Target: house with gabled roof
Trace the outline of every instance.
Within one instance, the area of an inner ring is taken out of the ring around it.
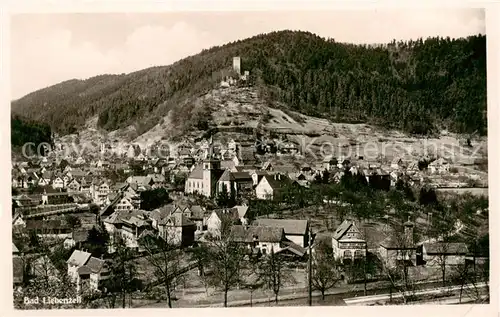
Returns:
[[[466,244],[462,242],[441,242],[429,242],[423,243],[418,246],[416,251],[417,259],[417,263],[429,266],[440,266],[444,264],[448,266],[465,264],[465,259],[468,253],[468,249]]]
[[[343,262],[347,260],[352,262],[366,257],[366,252],[367,244],[364,235],[357,226],[353,220],[344,220],[336,230],[332,237],[332,246],[334,257]]]
[[[247,205],[239,205],[232,207],[235,208],[237,210],[240,222],[243,224],[241,225],[247,225],[248,223],[247,215],[246,215],[249,208]]]
[[[135,206],[132,202],[128,197],[122,197],[116,204],[115,206],[115,210],[131,210],[135,208]]]
[[[49,257],[45,254],[40,254],[34,256],[30,261],[28,265],[30,275],[37,277],[47,278],[51,280],[57,281],[57,276],[59,276],[59,270],[55,266]]]
[[[237,166],[242,165],[247,165],[254,166],[257,162],[257,160],[255,156],[255,151],[253,148],[247,147],[241,147],[238,151],[238,155],[235,156],[235,162]]]
[[[271,161],[267,161],[262,164],[261,169],[263,171],[273,171],[273,165]]]
[[[44,172],[38,180],[38,186],[47,186],[51,184],[54,177],[53,173],[49,172]]]
[[[294,182],[290,180],[287,176],[280,174],[276,174],[272,175],[263,175],[260,181],[255,188],[255,191],[257,199],[273,199],[279,196],[286,187],[292,185]]]
[[[286,239],[285,236],[284,229],[280,227],[252,226],[235,225],[231,227],[231,236],[234,241],[245,245],[254,252],[254,250],[263,254],[269,254],[272,250],[276,253],[280,252],[283,247],[285,247],[283,243]]]
[[[109,195],[110,191],[110,183],[105,180],[101,180],[93,185],[92,190],[92,195],[95,203],[101,205],[106,204],[108,195]]]
[[[69,191],[80,191],[81,187],[81,186],[77,179],[73,179],[68,183],[67,187]]]
[[[269,175],[271,175],[266,171],[261,171],[257,170],[250,173],[250,175],[252,178],[253,186],[256,186],[261,180],[264,176]]]
[[[414,223],[409,220],[403,224],[404,231],[400,233],[393,230],[385,239],[380,242],[379,253],[382,261],[386,263],[387,266],[392,267],[403,261],[411,266],[416,265],[416,251],[417,247],[414,241]]]
[[[158,230],[158,225],[161,221],[162,222],[172,214],[177,207],[175,204],[168,204],[161,207],[150,212],[148,216],[151,219],[152,223],[152,228],[156,230]]]
[[[435,160],[430,163],[429,162],[428,168],[430,169],[431,173],[445,173],[449,171],[450,167],[450,163],[445,159],[441,157],[436,160]]]
[[[117,210],[103,220],[104,226],[112,238],[115,233],[119,234],[123,239],[128,248],[139,249],[138,240],[143,231],[150,229],[152,221],[150,220],[145,211],[139,210]],[[115,251],[111,245],[110,252]]]
[[[63,243],[64,248],[66,249],[70,249],[74,247],[75,246],[81,247],[81,244],[86,241],[87,241],[88,237],[89,230],[81,228],[80,229],[74,230],[71,234],[71,236],[65,239]]]
[[[212,211],[206,222],[207,224],[207,230],[212,236],[217,237],[221,236],[223,221],[227,221],[228,224],[239,224],[239,214],[237,208],[223,208],[217,209]]]
[[[226,169],[220,178],[217,183],[217,192],[221,192],[225,189],[230,195],[232,194],[236,195],[243,191],[248,191],[252,190],[253,182],[252,178],[249,173],[245,172],[232,172]]]
[[[166,179],[164,175],[160,174],[149,174],[145,177],[147,177],[151,179],[150,185],[151,185],[153,189],[156,188],[160,188],[165,186],[166,184]]]
[[[164,219],[158,222],[158,228],[159,236],[166,240],[169,244],[178,245],[185,247],[193,244],[195,235],[196,228],[196,224],[190,220],[189,220],[187,216],[181,212],[174,212]]]
[[[84,288],[88,287],[92,291],[98,290],[101,282],[110,277],[110,272],[108,264],[102,259],[94,258],[89,252],[78,250],[74,250],[70,258],[66,261],[67,265],[68,275],[73,282],[76,283],[78,292]]]
[[[146,185],[151,186],[155,183],[154,182],[151,177],[147,176],[131,176],[127,178],[126,182],[130,184],[135,184],[139,186],[143,186]]]
[[[293,174],[299,172],[299,169],[292,165],[275,165],[273,168],[273,172],[276,174],[280,174],[288,176]]]
[[[227,170],[232,171],[230,172],[235,172],[237,171],[235,162],[233,160],[229,159],[226,159],[221,161],[221,168]]]
[[[310,237],[309,222],[306,220],[284,219],[261,218],[253,221],[251,225],[254,226],[263,226],[268,227],[283,228],[284,230],[285,237],[289,240],[302,247],[307,247],[309,244],[309,235]]]
[[[55,177],[52,182],[52,187],[55,189],[63,189],[65,187],[65,183],[61,177]]]

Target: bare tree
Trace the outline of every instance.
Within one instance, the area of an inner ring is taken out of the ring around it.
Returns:
[[[414,293],[414,284],[410,276],[409,271],[414,250],[412,241],[410,241],[410,237],[400,229],[397,228],[392,231],[391,240],[392,247],[396,254],[394,255],[389,255],[387,259],[382,259],[382,269],[387,278],[390,283],[390,288],[391,300],[392,302],[392,291],[395,290],[402,296],[404,305]]]
[[[485,262],[476,264],[473,268],[472,272],[469,271],[466,277],[466,284],[464,290],[466,295],[476,303],[485,303],[489,302],[489,262],[487,261]]]
[[[181,251],[176,248],[173,237],[171,233],[167,233],[164,239],[158,236],[146,235],[140,239],[140,246],[145,249],[147,261],[153,266],[155,271],[154,273],[159,282],[163,283],[165,286],[167,299],[169,308],[172,308],[172,293],[175,287],[175,278],[178,278],[181,274],[180,253]]]
[[[320,242],[316,248],[315,252],[313,256],[313,261],[312,284],[313,288],[320,291],[322,295],[322,299],[325,300],[325,292],[330,289],[334,287],[341,279],[341,275],[339,269],[339,263],[334,261],[333,254],[332,250],[324,242]]]
[[[243,247],[239,243],[235,242],[233,237],[227,228],[230,226],[224,224],[225,220],[223,220],[221,226],[222,228],[220,237],[212,237],[208,242],[205,247],[204,253],[206,257],[206,263],[209,269],[210,274],[205,275],[206,281],[210,285],[220,289],[224,292],[224,307],[227,307],[228,297],[228,292],[235,287],[239,286],[243,282],[242,274],[243,262],[245,254]]]
[[[110,266],[110,277],[103,282],[106,294],[112,297],[115,297],[120,294],[122,298],[122,308],[126,308],[126,295],[132,291],[133,284],[136,274],[136,268],[135,264],[131,259],[133,255],[130,249],[126,245],[122,237],[117,234],[115,234],[113,238],[114,257]],[[113,304],[114,300],[112,300]]]
[[[275,303],[278,304],[278,296],[281,289],[290,278],[291,280],[291,275],[288,275],[285,269],[284,262],[281,255],[275,253],[273,247],[270,252],[263,260],[257,263],[261,263],[260,264],[258,273],[261,280],[268,288],[272,290],[275,296]]]
[[[460,286],[459,298],[459,302],[461,305],[464,291],[465,286],[466,287],[469,276],[469,268],[467,264],[460,264],[454,267],[454,268],[452,280]]]

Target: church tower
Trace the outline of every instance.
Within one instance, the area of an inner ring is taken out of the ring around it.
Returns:
[[[204,196],[208,197],[212,197],[215,193],[217,178],[215,180],[217,173],[213,173],[217,170],[220,170],[220,161],[214,158],[213,151],[213,141],[211,136],[209,143],[209,146],[207,158],[203,162],[203,173],[202,192]]]

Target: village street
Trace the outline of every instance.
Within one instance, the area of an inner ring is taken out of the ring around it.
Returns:
[[[325,293],[325,300],[321,299],[321,294],[317,291],[313,291],[313,306],[328,305],[346,305],[344,299],[356,297],[363,297],[363,284],[342,284],[326,292]],[[258,290],[254,291],[250,300],[250,290],[235,290],[230,292],[229,298],[228,307],[273,306],[277,306],[274,302],[274,295],[272,291]],[[198,289],[190,289],[183,293],[179,291],[179,297],[183,297],[174,303],[174,307],[222,307],[223,294],[219,292],[213,294],[207,297],[204,288]],[[308,293],[306,287],[295,287],[283,288],[280,292],[278,306],[301,306],[308,305]],[[375,295],[388,294],[390,291],[386,282],[376,282],[367,284],[367,298]],[[168,307],[165,301],[157,301],[133,300],[133,308],[157,308]],[[429,291],[441,285],[441,281],[435,281],[429,282],[428,281],[421,283],[416,283],[417,289]]]

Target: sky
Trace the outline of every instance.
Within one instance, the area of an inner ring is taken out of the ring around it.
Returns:
[[[458,9],[454,8],[428,9],[377,9],[365,10],[281,12],[277,11],[217,12],[114,13],[92,13],[18,14],[11,16],[10,50],[11,99],[16,99],[36,90],[74,78],[83,79],[102,74],[114,74],[127,73],[153,66],[168,65],[182,58],[199,53],[203,49],[250,37],[258,34],[287,29],[312,32],[326,38],[333,38],[338,42],[363,43],[389,43],[392,39],[406,40],[432,36],[448,36],[452,38],[485,33],[485,15],[482,9]]]

